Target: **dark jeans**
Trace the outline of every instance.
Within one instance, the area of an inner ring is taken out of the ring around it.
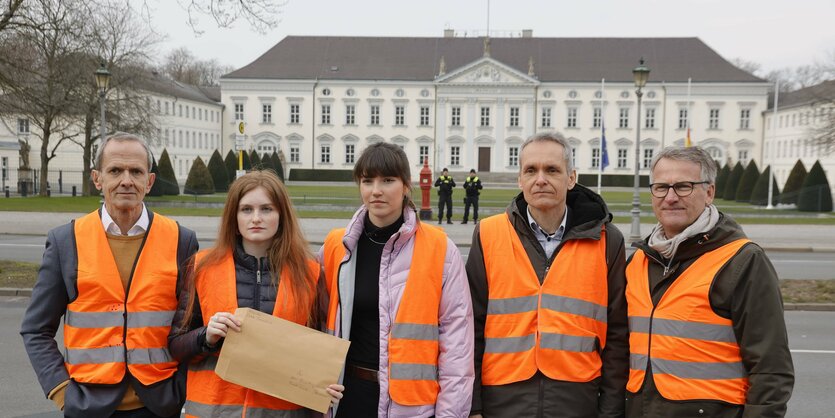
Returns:
[[[345,388],[342,399],[339,403],[336,418],[373,418],[377,417],[380,388],[378,382],[372,382],[360,379],[350,376],[345,376],[343,381]]]
[[[444,216],[443,217],[444,206],[446,205],[447,210],[446,215],[446,219],[450,221],[452,214],[452,197],[450,194],[449,196],[439,195],[439,213],[438,211],[439,220],[442,220]]]
[[[174,418],[179,417],[179,413],[171,417],[161,417],[153,413],[146,408],[143,407],[138,409],[123,411],[115,411],[111,416],[111,418]]]
[[[463,218],[463,221],[466,222],[468,221],[470,205],[473,207],[473,220],[476,221],[478,220],[478,213],[479,197],[465,197],[465,206]]]

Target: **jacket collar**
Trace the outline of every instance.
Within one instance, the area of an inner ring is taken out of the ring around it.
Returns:
[[[415,211],[408,206],[403,209],[404,222],[398,231],[394,233],[385,246],[388,246],[394,239],[394,249],[398,250],[415,235],[419,222]],[[346,228],[345,234],[343,237],[343,244],[348,250],[352,252],[356,249],[359,239],[364,232],[364,220],[368,210],[364,204],[357,210]]]
[[[691,237],[681,243],[672,260],[673,264],[683,261],[699,257],[706,252],[714,250],[726,244],[739,239],[746,238],[746,235],[739,224],[730,216],[720,211],[720,220],[714,228],[706,233]],[[648,237],[641,241],[633,243],[632,246],[642,250],[652,259],[658,261],[663,260],[657,251],[648,246]]]
[[[603,224],[611,221],[612,216],[602,198],[591,190],[577,183],[574,188],[568,191],[566,199],[567,213],[563,240],[576,239],[600,239]],[[525,233],[529,233],[533,238],[533,232],[528,224],[527,211],[528,204],[524,199],[523,193],[519,193],[510,204],[506,211],[514,225],[525,225]]]

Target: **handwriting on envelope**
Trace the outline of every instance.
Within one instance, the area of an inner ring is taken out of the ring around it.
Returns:
[[[238,308],[234,314],[242,323],[241,332],[230,331],[224,342],[215,371],[224,380],[324,413],[330,407],[330,397],[325,390],[328,385],[337,382],[343,367],[350,342],[249,308]]]

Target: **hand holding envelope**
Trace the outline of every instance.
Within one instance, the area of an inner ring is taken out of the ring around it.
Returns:
[[[249,308],[238,308],[234,316],[241,321],[241,331],[227,333],[215,371],[224,380],[324,413],[330,407],[331,397],[324,389],[329,385],[337,382],[343,367],[350,342]]]

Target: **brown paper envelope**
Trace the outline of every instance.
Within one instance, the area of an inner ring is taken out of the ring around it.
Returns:
[[[240,332],[230,331],[224,341],[215,371],[224,380],[324,413],[328,410],[331,398],[324,389],[330,384],[337,383],[344,364],[350,342],[249,308],[237,308],[235,315],[242,323]]]

